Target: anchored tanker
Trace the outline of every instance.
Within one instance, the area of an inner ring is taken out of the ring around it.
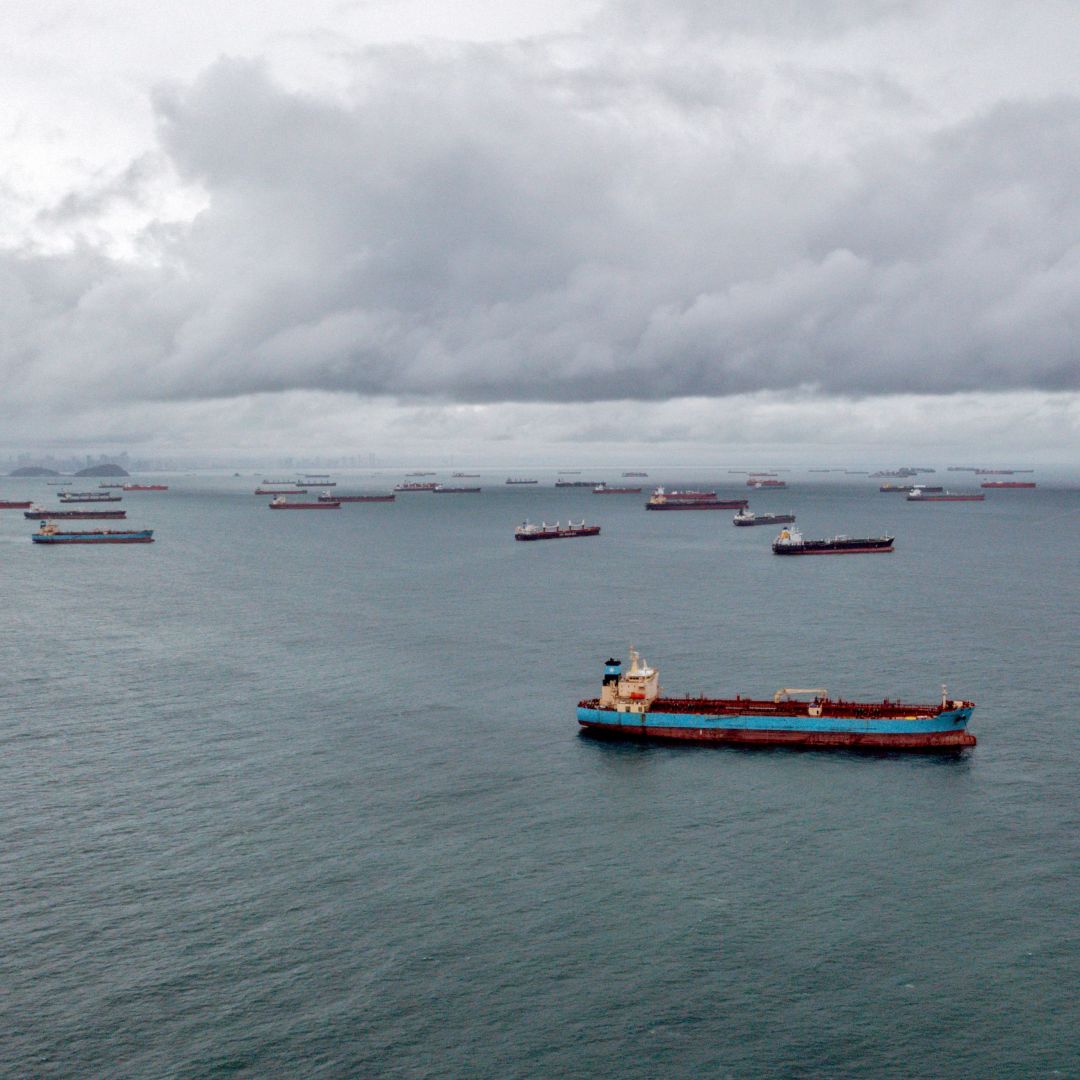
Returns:
[[[894,538],[889,536],[865,538],[853,538],[845,536],[837,536],[827,539],[817,539],[805,540],[798,528],[783,529],[772,545],[773,553],[779,555],[795,555],[892,552]]]
[[[931,705],[906,704],[886,699],[879,702],[856,702],[830,698],[824,688],[808,690],[782,689],[770,699],[683,697],[666,697],[660,687],[658,672],[631,649],[629,670],[624,673],[620,659],[607,660],[600,697],[579,702],[577,710],[578,722],[587,733],[612,737],[731,744],[750,746],[777,745],[804,748],[841,748],[922,751],[957,751],[976,745],[976,738],[966,731],[975,703],[949,699],[943,687],[941,702]],[[803,701],[795,694],[814,695]]]

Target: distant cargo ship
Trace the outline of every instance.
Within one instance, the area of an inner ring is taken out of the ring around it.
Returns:
[[[125,484],[121,486],[124,491],[131,492],[161,491],[165,491],[169,490],[168,485],[154,484]]]
[[[773,553],[779,555],[803,555],[893,552],[894,537],[854,538],[843,536],[837,536],[830,539],[806,540],[797,529],[783,529],[772,545]]]
[[[30,537],[34,543],[49,544],[142,543],[153,542],[153,530],[107,530],[63,531],[43,521],[40,530]]]
[[[437,474],[433,471],[416,471],[405,474],[409,477],[414,477],[433,476]]]
[[[657,672],[631,648],[629,670],[624,673],[621,661],[612,657],[606,662],[600,696],[578,702],[577,719],[585,733],[610,737],[756,746],[955,752],[977,745],[975,737],[966,730],[975,706],[971,701],[950,699],[943,686],[941,701],[934,704],[910,704],[883,699],[879,702],[857,702],[830,698],[824,688],[778,690],[771,699],[683,697],[664,697]],[[814,695],[805,701],[795,695]]]
[[[394,492],[433,492],[439,485],[435,482],[405,482],[394,487]]]
[[[315,501],[291,502],[279,495],[268,504],[269,508],[276,510],[325,510],[340,509],[341,504],[340,500],[324,501],[319,500]]]
[[[509,478],[504,482],[508,485],[534,485],[539,483],[539,481],[535,479]]]
[[[568,522],[565,527],[558,523],[551,525],[544,523],[537,525],[526,521],[515,529],[515,541],[533,541],[583,537],[599,535],[601,530],[599,525],[587,525],[583,519],[580,523]]]
[[[624,471],[621,475],[626,478],[635,477],[648,477],[649,473],[642,471]]]
[[[459,486],[450,486],[439,484],[434,489],[433,493],[438,494],[449,494],[482,493],[481,487]]]
[[[454,472],[450,475],[455,479],[464,478],[479,478],[481,474],[474,474],[462,472]]]
[[[323,492],[318,497],[319,502],[357,503],[376,502],[394,502],[396,498],[395,494],[363,495],[335,495],[328,492]]]
[[[594,494],[641,494],[643,489],[640,486],[636,487],[612,486],[605,483],[601,483],[594,486],[592,490]]]
[[[658,487],[645,506],[646,510],[655,511],[697,511],[730,509],[739,510],[748,506],[748,501],[744,499],[732,499],[722,500],[715,497],[715,493],[711,493],[713,497],[707,497],[701,493],[690,494],[686,493],[667,495],[662,487]]]
[[[120,509],[92,509],[83,510],[61,509],[47,509],[37,505],[31,505],[30,509],[24,511],[24,517],[33,520],[117,520],[126,518],[126,510]]]
[[[747,509],[739,511],[733,518],[733,524],[737,526],[753,526],[786,524],[795,522],[796,518],[794,514],[756,514]]]
[[[786,481],[775,479],[763,479],[751,478],[746,481],[747,485],[757,489],[785,489],[787,486]]]
[[[554,486],[558,488],[566,487],[575,488],[593,488],[598,483],[595,481],[589,481],[577,480],[573,481],[556,479]]]
[[[912,484],[898,484],[887,482],[879,486],[879,492],[898,493],[909,493],[912,489]]]
[[[953,492],[942,490],[930,491],[915,486],[906,497],[907,501],[924,502],[984,501],[985,497],[983,493],[965,492]]]
[[[64,503],[72,503],[111,502],[122,501],[122,496],[114,495],[98,491],[92,491],[90,492],[61,492],[58,496],[59,500]]]
[[[258,496],[265,495],[294,495],[307,494],[309,489],[294,487],[290,488],[270,487],[260,487],[255,489],[254,494]]]
[[[32,501],[20,501],[0,500],[0,509],[28,509],[33,505]]]
[[[661,486],[654,490],[654,494],[666,494],[666,498],[670,501],[703,500],[714,500],[718,497],[716,491],[696,490],[689,489],[679,490],[674,490],[665,492]]]
[[[1033,489],[1037,487],[1036,482],[1028,481],[989,481],[982,482],[980,486],[985,489]]]

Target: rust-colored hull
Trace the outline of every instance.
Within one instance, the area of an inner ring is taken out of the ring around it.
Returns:
[[[656,727],[641,729],[626,725],[612,725],[581,721],[582,733],[601,737],[647,741],[687,742],[701,744],[735,745],[749,747],[770,747],[781,746],[804,749],[900,750],[922,752],[955,752],[976,746],[976,737],[965,731],[902,734],[719,729],[670,728]]]

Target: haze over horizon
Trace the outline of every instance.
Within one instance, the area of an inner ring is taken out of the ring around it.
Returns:
[[[582,5],[468,2],[437,12],[417,2],[284,4],[116,3],[92,12],[52,0],[10,4],[3,42],[7,92],[0,106],[6,163],[0,186],[0,455],[117,451],[179,458],[368,455],[403,461],[582,462],[705,461],[1069,463],[1080,459],[1080,216],[1075,163],[1080,155],[1080,86],[1072,44],[1080,33],[1080,9],[1063,2],[830,0],[809,10],[788,2],[613,0]]]

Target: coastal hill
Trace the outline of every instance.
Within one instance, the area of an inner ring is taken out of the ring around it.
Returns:
[[[62,475],[55,470],[49,468],[33,466],[25,466],[13,470],[9,475],[12,477],[56,477]]]
[[[85,468],[73,474],[77,477],[129,477],[130,473],[119,465],[104,463]]]

